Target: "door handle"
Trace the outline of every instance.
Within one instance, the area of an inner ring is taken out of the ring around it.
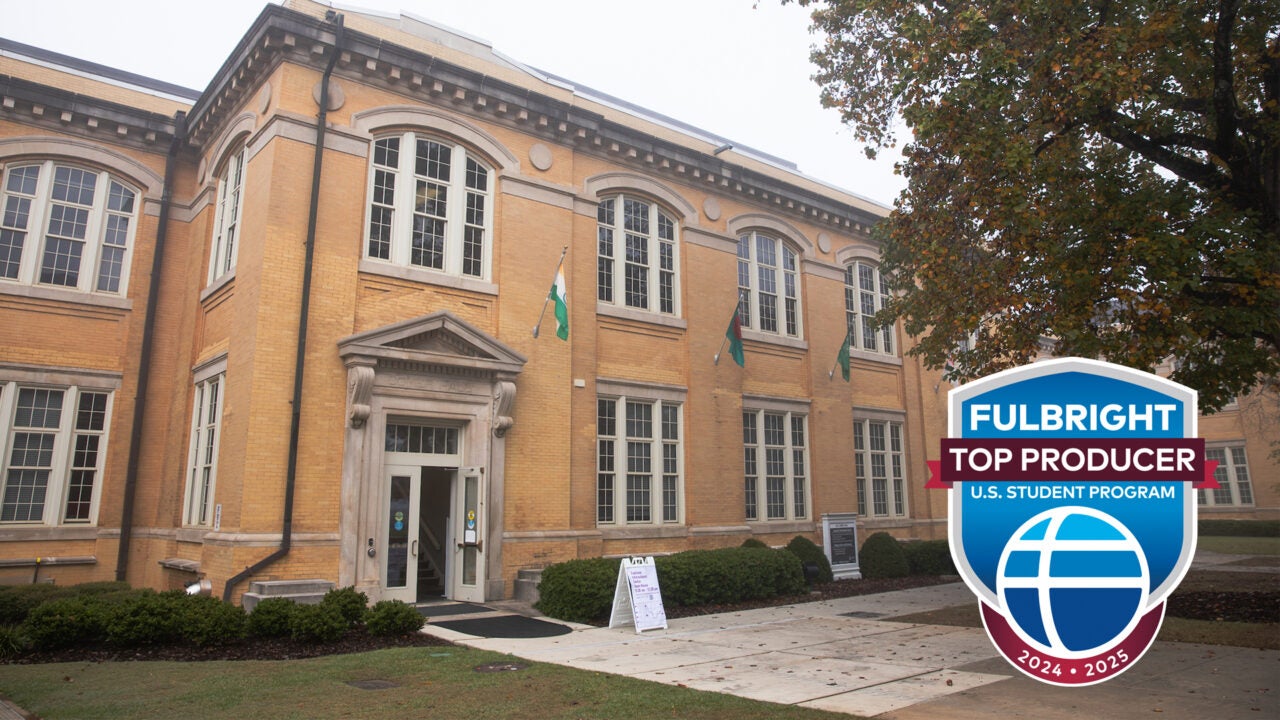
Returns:
[[[418,540],[413,540],[411,544],[411,553],[414,557],[418,557]]]

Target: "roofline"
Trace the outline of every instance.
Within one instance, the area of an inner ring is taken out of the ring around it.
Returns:
[[[169,99],[192,104],[201,97],[200,91],[81,59],[0,37],[0,56],[10,56],[97,78]]]

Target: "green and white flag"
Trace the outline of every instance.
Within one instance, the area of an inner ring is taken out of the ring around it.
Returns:
[[[569,335],[569,327],[566,284],[562,269],[558,267],[556,277],[549,293],[549,299],[554,302],[554,314],[557,324],[556,335],[562,340],[567,340]]]

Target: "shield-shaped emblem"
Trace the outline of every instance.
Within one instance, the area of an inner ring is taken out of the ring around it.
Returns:
[[[930,487],[949,487],[949,538],[957,570],[979,598],[983,619],[993,643],[1014,666],[1032,677],[1055,685],[1078,686],[1102,682],[1131,667],[1151,645],[1163,618],[1165,600],[1187,572],[1196,546],[1197,489],[1213,471],[1204,461],[1203,440],[1196,440],[1197,400],[1195,391],[1154,375],[1103,362],[1066,357],[995,374],[952,390],[949,397],[949,439],[943,441],[942,460],[930,463],[937,476]]]

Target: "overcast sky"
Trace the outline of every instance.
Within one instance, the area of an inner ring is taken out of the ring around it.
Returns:
[[[808,11],[795,5],[781,6],[777,0],[655,0],[625,2],[614,0],[359,0],[341,5],[395,13],[403,11],[483,39],[504,55],[790,161],[809,176],[889,206],[904,184],[892,170],[897,151],[884,151],[876,162],[868,160],[834,111],[821,108],[808,54],[817,37],[809,33]],[[266,0],[218,0],[212,3],[177,0],[0,0],[0,36],[201,91],[266,4]]]

